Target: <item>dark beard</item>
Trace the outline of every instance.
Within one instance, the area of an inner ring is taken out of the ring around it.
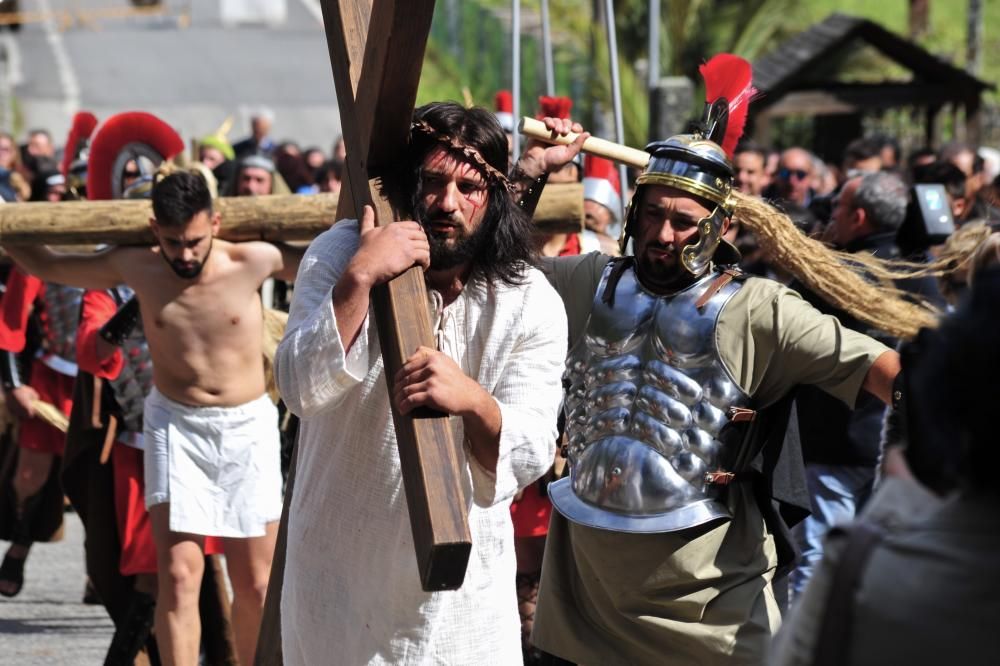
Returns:
[[[674,247],[670,248],[674,254],[674,264],[667,266],[653,261],[646,255],[646,251],[651,245],[643,246],[642,251],[637,253],[635,257],[637,275],[641,283],[653,293],[666,294],[672,293],[690,284],[695,279],[685,268],[681,260],[681,248]]]
[[[489,236],[485,218],[471,234],[467,234],[463,229],[456,227],[455,234],[451,239],[436,235],[431,228],[432,223],[452,221],[451,215],[436,213],[429,218],[425,206],[418,206],[414,216],[424,229],[430,248],[430,270],[445,270],[466,264],[472,264],[485,247]],[[448,246],[450,240],[454,245]]]
[[[167,259],[166,254],[163,250],[161,243],[161,255],[171,269],[178,277],[188,280],[198,277],[203,270],[204,266],[211,254],[212,247],[214,240],[210,242],[209,249],[203,261],[195,263],[193,267],[187,268],[181,268],[184,263],[177,260],[171,260]]]

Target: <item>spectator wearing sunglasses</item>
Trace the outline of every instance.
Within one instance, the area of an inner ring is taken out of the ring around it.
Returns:
[[[791,147],[782,152],[776,174],[771,187],[766,194],[767,198],[774,199],[780,207],[784,201],[804,208],[808,206],[815,194],[811,186],[814,167],[814,160],[811,152],[799,147]]]

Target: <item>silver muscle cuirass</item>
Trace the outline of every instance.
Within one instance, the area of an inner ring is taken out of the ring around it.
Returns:
[[[568,387],[564,405],[570,476],[548,486],[548,493],[555,507],[570,520],[593,527],[626,532],[669,532],[731,517],[725,505],[716,499],[717,487],[707,483],[705,475],[731,463],[735,452],[724,448],[718,434],[729,421],[729,409],[748,405],[749,399],[723,367],[715,343],[717,321],[722,308],[741,287],[739,280],[727,283],[699,309],[695,304],[720,274],[712,271],[681,292],[666,296],[652,295],[639,284],[633,267],[622,272],[610,305],[602,299],[612,267],[610,263],[604,272],[583,337],[571,349],[564,378]]]
[[[43,347],[46,352],[75,364],[76,347],[75,343],[76,331],[79,323],[83,289],[67,286],[46,282],[42,298],[44,304],[43,323],[44,338]]]
[[[121,346],[124,363],[120,374],[110,384],[124,422],[123,430],[140,434],[143,430],[144,400],[153,387],[153,365],[142,323],[141,317]],[[115,289],[117,293],[116,301],[121,304],[128,302],[133,296],[133,292],[129,287],[120,286]]]

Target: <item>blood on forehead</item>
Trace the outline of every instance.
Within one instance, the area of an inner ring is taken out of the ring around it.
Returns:
[[[438,146],[433,149],[424,160],[422,172],[456,177],[482,186],[486,185],[486,181],[479,167],[472,162],[444,147]]]

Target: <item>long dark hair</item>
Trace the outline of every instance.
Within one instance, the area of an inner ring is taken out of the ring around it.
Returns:
[[[488,202],[483,222],[488,241],[472,260],[473,271],[490,282],[499,281],[511,286],[524,283],[526,269],[535,264],[535,253],[531,239],[532,228],[530,218],[514,201],[504,182],[483,172],[488,185]],[[484,160],[499,173],[507,175],[508,170],[508,145],[506,135],[493,114],[479,107],[467,108],[452,102],[438,102],[419,107],[414,114],[414,120],[425,122],[436,131],[478,151]],[[407,160],[393,177],[399,189],[392,187],[389,193],[398,206],[415,212],[420,198],[420,173],[427,156],[434,148],[447,145],[419,130],[413,130]],[[458,158],[467,159],[464,155],[456,151]],[[396,190],[398,196],[393,196],[392,190]]]

